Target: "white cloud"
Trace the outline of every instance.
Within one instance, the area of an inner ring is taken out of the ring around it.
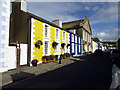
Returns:
[[[100,9],[96,12],[94,13],[96,14],[92,14],[94,15],[90,17],[91,24],[105,23],[111,23],[118,22],[118,8],[117,3],[112,4],[111,2],[110,4],[106,5],[102,6],[104,7],[98,8]]]
[[[95,7],[94,6],[92,10],[95,11],[99,10],[99,8],[100,7],[96,6]]]
[[[90,7],[86,6],[85,5],[85,10],[90,10]]]
[[[74,4],[76,3],[44,3],[40,2],[42,3],[28,3],[28,12],[30,12],[43,18],[47,20],[51,21],[55,19],[62,19],[64,21],[68,21],[75,20],[79,19],[79,18],[72,15],[70,14],[78,10],[82,10],[82,7],[79,5]],[[39,8],[36,8],[37,7]]]
[[[29,2],[119,2],[119,0],[26,0]]]
[[[98,31],[96,30],[93,32],[97,34],[93,37],[98,37],[98,38],[102,40],[100,41],[117,41],[118,39],[118,29],[111,27],[108,29],[100,30]]]

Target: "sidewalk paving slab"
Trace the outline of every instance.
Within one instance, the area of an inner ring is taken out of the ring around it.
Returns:
[[[49,71],[51,71],[64,66],[75,62],[75,61],[69,59],[74,59],[72,57],[68,59],[63,59],[61,63],[62,64],[58,64],[58,61],[52,62],[51,62],[44,64],[43,63],[39,64],[35,67],[31,66],[32,67],[25,66],[21,66],[20,68],[12,70],[5,72],[2,73],[2,86],[12,83],[15,81],[17,82],[17,81],[28,78],[41,74],[45,73]]]

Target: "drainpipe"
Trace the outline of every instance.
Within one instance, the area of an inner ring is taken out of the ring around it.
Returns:
[[[16,41],[16,62],[17,60],[16,64],[16,68],[19,68],[20,66],[20,56],[21,50],[20,45],[20,41]]]
[[[28,18],[28,25],[27,38],[27,45],[28,43],[27,48],[27,64],[30,68],[31,60],[31,32],[30,34],[31,30],[31,21],[29,16]]]

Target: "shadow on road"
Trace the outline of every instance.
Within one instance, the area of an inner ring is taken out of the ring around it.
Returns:
[[[13,81],[13,83],[20,81],[29,77],[35,76],[35,74],[31,73],[24,72],[20,72],[18,73],[12,74],[11,77]]]
[[[38,75],[37,76],[30,79],[26,80],[23,81],[13,85],[9,85],[8,89],[9,88],[98,88],[106,88],[104,89],[109,90],[110,84],[111,84],[112,76],[112,64],[109,58],[110,57],[105,56],[101,57],[94,57],[92,54],[88,56],[81,56],[77,58],[81,59],[85,59],[85,62],[79,60],[75,60],[77,61],[73,63],[57,69],[52,71],[50,71],[46,73]]]

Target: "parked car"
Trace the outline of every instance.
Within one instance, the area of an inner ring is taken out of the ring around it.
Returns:
[[[112,67],[112,80],[110,88],[110,90],[120,90],[120,69],[114,64]]]
[[[114,50],[112,50],[111,54],[111,58],[114,60],[118,60],[116,59],[120,58],[120,50],[116,49]]]
[[[103,56],[104,54],[104,52],[100,49],[96,49],[94,53],[94,56]]]

